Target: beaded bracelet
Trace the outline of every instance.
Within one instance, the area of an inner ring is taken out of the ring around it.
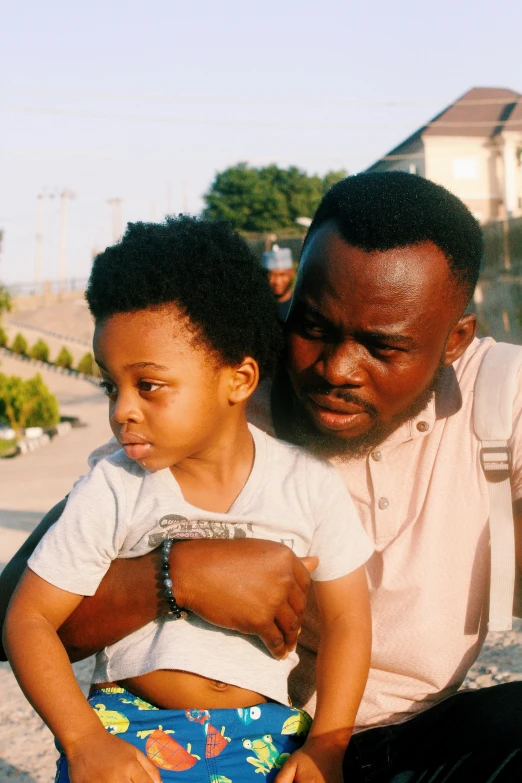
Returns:
[[[187,616],[187,612],[177,605],[173,592],[173,583],[170,572],[170,554],[173,541],[167,537],[162,543],[161,552],[161,577],[163,584],[163,593],[169,607],[168,614],[175,619],[185,619]]]

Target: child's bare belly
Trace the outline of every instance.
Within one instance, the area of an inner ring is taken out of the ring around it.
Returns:
[[[232,685],[209,679],[193,673],[175,670],[158,670],[146,674],[114,682],[102,683],[96,683],[96,688],[120,686],[146,701],[158,707],[165,709],[202,709],[239,708],[249,707],[267,701],[265,697],[255,692]]]

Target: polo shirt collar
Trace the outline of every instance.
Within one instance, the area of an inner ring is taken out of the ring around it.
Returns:
[[[437,420],[447,418],[457,413],[462,408],[462,396],[455,371],[452,365],[444,368],[434,394],[427,406],[418,416],[402,425],[381,445],[380,449],[425,436],[431,432]]]

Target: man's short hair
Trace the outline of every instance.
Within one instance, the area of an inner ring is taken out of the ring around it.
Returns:
[[[483,250],[483,238],[480,226],[463,202],[443,187],[417,175],[403,172],[368,172],[345,178],[333,186],[322,199],[306,237],[304,245],[319,227],[329,221],[334,221],[346,242],[367,252],[388,250],[414,245],[428,240],[437,245],[447,258],[450,272],[469,302],[478,279]]]
[[[138,222],[128,224],[126,232],[119,243],[109,247],[95,258],[86,293],[89,309],[97,322],[116,314],[173,304],[187,317],[194,328],[194,336],[216,352],[225,364],[238,365],[246,355],[256,359],[262,376],[271,374],[281,342],[280,329],[277,318],[277,307],[265,272],[251,251],[245,240],[226,223],[181,215],[177,217],[168,217],[160,224]]]

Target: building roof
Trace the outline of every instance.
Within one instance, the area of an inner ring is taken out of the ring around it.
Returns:
[[[476,87],[471,89],[426,125],[423,131],[422,136],[469,136],[490,138],[502,131],[522,97],[519,93],[509,89]],[[520,130],[522,130],[522,123],[520,123]]]
[[[447,136],[492,138],[504,130],[522,132],[522,95],[512,90],[503,88],[476,87],[471,89],[416,131],[367,169],[371,171],[378,167],[381,162],[410,157],[413,158],[419,155],[407,154],[414,144],[426,136]]]

